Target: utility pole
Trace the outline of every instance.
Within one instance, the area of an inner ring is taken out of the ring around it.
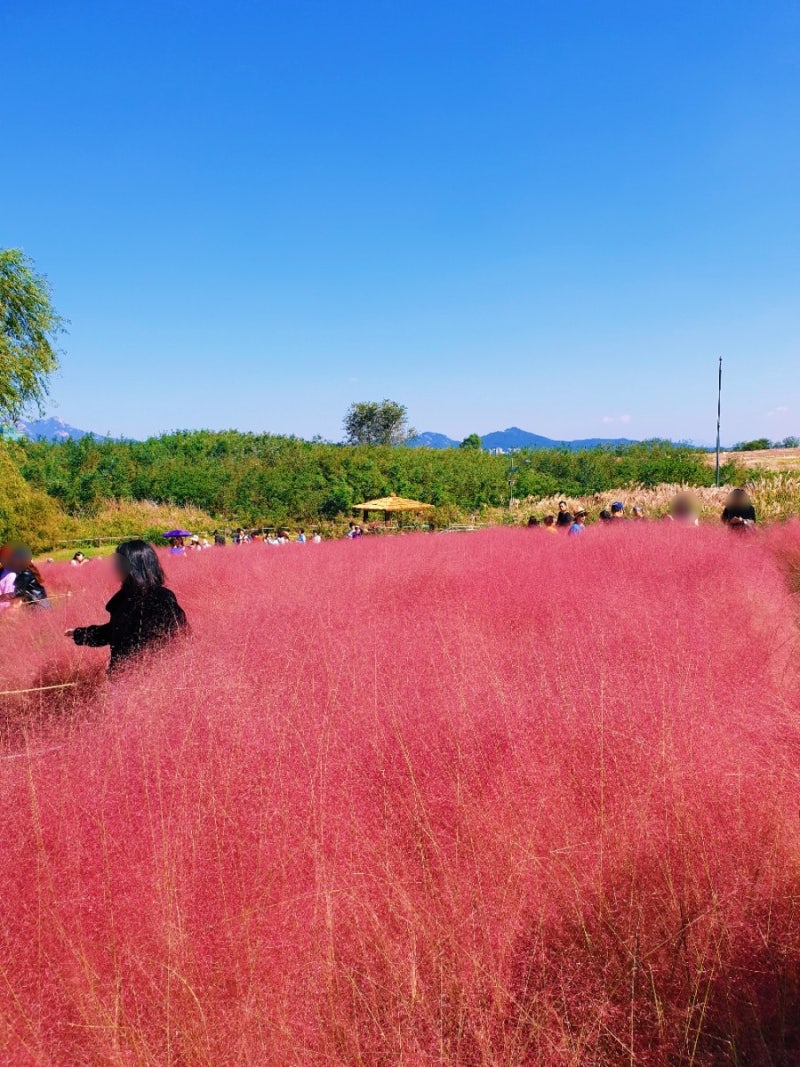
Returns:
[[[716,487],[720,487],[720,434],[721,412],[722,369],[722,357],[719,357],[718,374],[718,394],[717,417],[716,442],[715,482]]]

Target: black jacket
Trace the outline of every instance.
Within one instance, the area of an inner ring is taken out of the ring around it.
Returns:
[[[27,605],[42,607],[50,607],[46,591],[44,587],[31,571],[26,569],[18,574],[15,580],[14,591],[15,598],[20,599]]]
[[[725,506],[722,515],[722,522],[729,525],[733,519],[740,519],[745,522],[756,523],[756,513],[752,504],[738,504],[740,505]]]
[[[111,617],[107,624],[79,628],[74,631],[75,644],[96,647],[110,645],[111,654],[109,670],[113,670],[144,649],[165,642],[187,628],[186,616],[171,590],[159,587],[144,593],[126,583],[111,599],[105,607]]]

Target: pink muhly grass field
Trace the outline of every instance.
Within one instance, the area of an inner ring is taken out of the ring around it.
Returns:
[[[798,528],[741,538],[726,531],[634,524],[569,538],[525,530],[281,547],[254,544],[165,559],[169,581],[189,615],[193,636],[109,684],[102,674],[107,652],[74,647],[61,636],[65,627],[106,619],[102,607],[113,587],[105,564],[47,569],[50,589],[74,594],[54,601],[54,611],[2,621],[2,690],[75,681],[77,687],[3,698],[1,871],[0,1062],[18,1067],[60,1065],[276,1065],[465,1065],[787,1065],[800,1063],[800,746],[797,607],[787,575],[800,556]]]

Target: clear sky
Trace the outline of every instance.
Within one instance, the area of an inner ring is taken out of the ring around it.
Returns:
[[[350,400],[392,398],[407,404],[415,427],[460,437],[515,425],[554,437],[658,435],[707,442],[713,440],[717,356],[725,356],[724,441],[800,433],[800,5],[794,0],[658,3],[431,0],[166,0],[125,3],[31,0],[0,5],[3,83],[0,246],[25,248],[51,280],[59,308],[71,322],[51,412],[82,428],[138,437],[175,428],[239,428],[339,438],[342,415]]]

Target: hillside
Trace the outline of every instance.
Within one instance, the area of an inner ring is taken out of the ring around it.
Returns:
[[[504,430],[494,431],[481,436],[481,442],[484,449],[490,451],[508,451],[524,449],[567,449],[573,451],[600,447],[618,447],[637,443],[625,438],[592,438],[564,441],[556,440],[524,430],[518,427],[510,427]],[[410,447],[421,448],[446,449],[458,447],[460,442],[441,433],[429,431],[416,435],[408,443]]]
[[[16,431],[23,437],[33,440],[44,440],[56,442],[70,440],[77,441],[87,437],[93,437],[99,440],[106,440],[103,436],[90,431],[77,428],[56,417],[51,417],[32,421],[20,420],[15,424]]]

